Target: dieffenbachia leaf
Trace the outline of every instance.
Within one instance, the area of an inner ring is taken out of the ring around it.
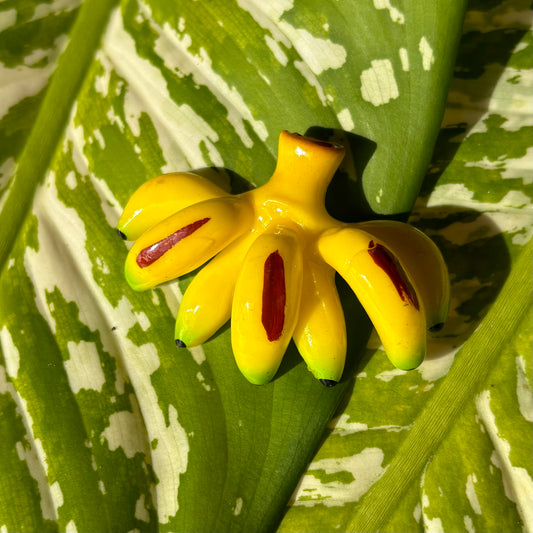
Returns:
[[[253,1],[176,3],[126,0],[118,6],[106,1],[34,3],[5,1],[0,8],[0,57],[3,79],[10,80],[0,92],[0,207],[0,399],[2,403],[0,459],[5,474],[0,479],[0,531],[267,531],[277,528],[293,489],[324,435],[324,429],[344,395],[350,393],[348,405],[302,481],[300,501],[318,499],[305,492],[309,475],[338,484],[334,458],[358,457],[372,466],[382,451],[382,468],[395,459],[399,443],[454,357],[443,356],[444,370],[432,360],[420,372],[396,378],[372,343],[364,350],[369,328],[352,296],[345,298],[350,324],[350,368],[343,383],[330,391],[314,381],[292,347],[277,379],[267,387],[250,386],[234,367],[227,328],[201,348],[177,353],[172,338],[174,314],[190,277],[143,294],[132,292],[121,275],[126,248],[113,231],[122,206],[138,185],[161,172],[216,167],[224,175],[229,169],[235,190],[242,185],[240,177],[261,185],[273,170],[278,132],[283,129],[326,136],[334,129],[353,150],[331,188],[331,209],[349,218],[407,213],[413,206],[438,133],[465,3],[437,1],[430,7],[414,2],[353,2]],[[448,235],[450,208],[432,217],[417,207],[420,225],[433,235],[453,267],[456,296],[448,332],[458,347],[470,335],[503,282],[508,264],[500,232],[477,227],[470,252],[502,252],[499,264],[480,273],[460,260],[464,245]],[[280,528],[322,531],[358,519],[353,505],[375,480],[351,484],[350,469],[339,468],[347,492],[342,520],[337,508],[293,506]],[[391,432],[366,432],[368,441],[330,455],[353,405],[371,406],[376,398],[393,403]],[[481,210],[494,199],[471,179],[452,172],[454,161],[437,182],[426,180],[429,202],[436,206],[456,191],[487,196]],[[457,210],[454,224],[477,219]],[[465,168],[484,162],[468,155]],[[365,383],[362,372],[382,376]],[[356,365],[360,370],[354,385],[350,377]],[[494,120],[486,125],[508,132]],[[530,238],[525,234],[510,255]],[[475,9],[467,22],[477,21]]]

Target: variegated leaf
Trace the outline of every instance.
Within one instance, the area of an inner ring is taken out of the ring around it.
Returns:
[[[491,312],[503,309],[496,298],[531,233],[531,120],[517,109],[529,104],[531,41],[528,6],[519,0],[470,7],[437,150],[411,220],[436,240],[447,260],[453,280],[452,312],[447,327],[433,343],[432,354],[420,370],[408,374],[392,371],[374,337],[366,344],[369,326],[349,293],[344,299],[350,322],[350,365],[343,383],[329,391],[312,379],[292,346],[274,383],[260,388],[247,383],[234,366],[227,327],[201,348],[177,353],[172,338],[174,315],[190,276],[144,294],[130,291],[121,274],[127,249],[113,231],[122,207],[138,185],[161,172],[193,169],[230,175],[236,191],[244,180],[264,184],[274,166],[277,136],[281,128],[327,136],[333,128],[354,151],[333,183],[330,208],[342,218],[364,218],[371,213],[400,215],[412,208],[430,158],[442,116],[464,2],[435,2],[430,8],[414,2],[309,2],[286,0],[266,3],[249,0],[178,3],[126,0],[117,5],[106,1],[6,2],[0,5],[0,265],[0,397],[2,418],[0,531],[269,531],[277,528],[300,476],[322,442],[295,493],[279,531],[339,531],[367,524],[392,530],[526,530],[532,523],[525,504],[531,492],[531,469],[525,455],[531,427],[530,362],[525,351],[532,336],[515,307],[498,343],[516,326],[517,336],[502,352],[483,360],[499,363],[452,404],[457,415],[433,441],[434,460],[416,435],[448,408],[438,398],[462,386],[454,367],[467,359],[475,328],[492,329]],[[487,48],[492,55],[479,64],[472,60],[476,50]],[[338,412],[323,443],[324,430],[344,396],[347,402]],[[385,500],[391,513],[385,518],[376,511]],[[409,471],[404,485],[388,481]]]

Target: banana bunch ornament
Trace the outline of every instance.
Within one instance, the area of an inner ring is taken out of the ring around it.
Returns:
[[[118,232],[122,238],[135,241],[126,258],[125,277],[134,290],[142,291],[190,272],[209,261],[192,280],[181,301],[176,319],[175,338],[178,347],[192,347],[203,343],[231,318],[231,339],[235,360],[241,372],[253,384],[265,384],[275,376],[291,337],[313,375],[325,386],[334,386],[341,378],[346,358],[346,324],[335,283],[335,270],[345,279],[371,319],[389,359],[398,369],[415,369],[425,357],[427,330],[439,330],[448,314],[449,284],[446,266],[436,245],[420,231],[407,224],[391,221],[373,221],[349,224],[338,221],[327,213],[324,202],[327,187],[346,152],[342,146],[283,131],[280,136],[278,159],[274,174],[264,186],[235,196],[203,177],[190,173],[167,174],[147,181],[130,198],[119,221]]]

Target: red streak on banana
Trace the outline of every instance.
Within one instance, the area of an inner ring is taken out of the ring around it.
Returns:
[[[430,331],[437,331],[442,328],[448,315],[450,300],[450,287],[448,271],[439,249],[433,241],[422,232],[411,225],[396,221],[383,221],[370,221],[358,224],[359,228],[364,230],[386,243],[387,247],[398,259],[409,276],[420,299],[424,304],[427,326]]]
[[[390,251],[381,244],[376,244],[373,240],[369,242],[368,251],[374,262],[388,275],[395,287],[398,294],[401,299],[413,305],[419,311],[419,305],[417,296],[403,269],[398,260],[394,257]]]
[[[282,333],[284,324],[286,297],[285,287],[284,264],[278,250],[268,256],[265,262],[264,269],[263,296],[262,301],[262,323],[264,327],[269,341],[272,342],[279,339]]]
[[[297,236],[294,232],[284,229],[278,233],[264,233],[258,236],[251,246],[243,262],[236,286],[233,300],[231,320],[231,335],[233,351],[237,365],[248,380],[255,384],[264,384],[271,380],[277,371],[293,333],[298,316],[302,285],[302,255]]]
[[[184,227],[179,229],[167,237],[148,247],[141,250],[137,256],[136,261],[140,268],[144,268],[150,265],[179,242],[193,233],[210,220],[211,219],[207,217],[194,222]]]

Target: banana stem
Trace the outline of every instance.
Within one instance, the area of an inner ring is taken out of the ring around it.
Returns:
[[[285,201],[313,210],[323,211],[327,187],[345,155],[345,149],[340,145],[305,137],[297,134],[284,131],[280,134],[277,166],[267,185],[269,194],[273,197],[281,198]]]

